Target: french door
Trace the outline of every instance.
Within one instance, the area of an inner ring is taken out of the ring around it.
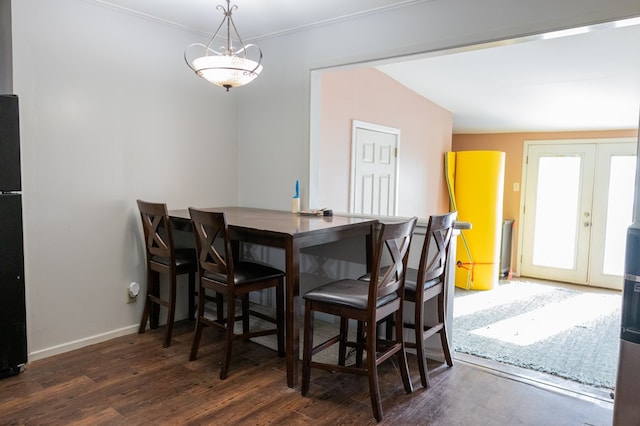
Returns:
[[[608,142],[603,140],[586,143],[529,143],[526,147],[525,182],[521,246],[521,275],[553,280],[618,289],[622,289],[626,230],[632,221],[636,158],[636,142]]]

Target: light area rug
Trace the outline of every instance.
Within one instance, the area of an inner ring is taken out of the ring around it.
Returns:
[[[618,356],[621,307],[621,293],[584,290],[525,281],[504,281],[492,291],[471,291],[456,289],[453,317],[452,338],[455,351],[554,375],[588,385],[613,389],[615,384]]]

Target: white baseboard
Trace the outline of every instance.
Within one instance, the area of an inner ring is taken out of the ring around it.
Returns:
[[[136,333],[138,329],[139,325],[132,325],[96,335],[91,336],[81,339],[65,343],[29,353],[28,356],[28,362],[32,362],[41,359],[67,352],[94,344],[99,343],[118,337],[130,334]]]

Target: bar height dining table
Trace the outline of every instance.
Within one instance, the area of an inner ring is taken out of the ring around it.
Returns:
[[[371,263],[370,250],[377,220],[373,219],[341,216],[327,216],[305,215],[281,211],[241,207],[212,207],[203,209],[217,212],[225,211],[232,239],[239,241],[285,249],[286,311],[286,327],[285,340],[287,384],[292,388],[298,385],[299,361],[299,325],[300,259],[301,249],[349,238],[362,236],[367,246],[367,270]],[[190,226],[190,218],[188,210],[169,210],[169,215],[173,223]]]

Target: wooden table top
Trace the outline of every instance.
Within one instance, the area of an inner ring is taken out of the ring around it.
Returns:
[[[212,207],[210,208],[201,208],[202,210],[219,212],[224,211],[227,217],[228,224],[233,227],[260,230],[294,236],[302,234],[312,234],[342,227],[347,227],[357,224],[364,224],[369,225],[376,222],[375,219],[340,216],[328,216],[302,215],[290,212],[255,208],[239,207]],[[187,209],[169,211],[169,215],[174,218],[191,219]]]

